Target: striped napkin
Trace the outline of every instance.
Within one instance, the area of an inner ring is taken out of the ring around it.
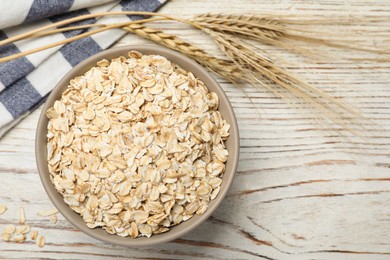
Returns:
[[[119,39],[127,33],[122,30],[114,29],[90,36],[77,41],[36,53],[28,56],[4,63],[0,63],[0,137],[41,104],[59,80],[72,68],[81,61],[92,55],[110,47]],[[1,0],[0,19],[0,41],[18,34],[29,31],[42,26],[69,18],[90,13],[113,11],[128,11],[132,10],[143,11],[155,11],[167,0],[126,0],[120,1],[104,0]],[[0,47],[0,58],[71,37],[86,31],[84,30],[77,30],[43,37],[35,39],[28,39]],[[139,18],[138,16],[112,16],[86,20],[71,25],[89,24],[97,22],[102,23],[119,23]]]

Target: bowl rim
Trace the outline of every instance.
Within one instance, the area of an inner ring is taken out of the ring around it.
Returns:
[[[163,47],[152,45],[128,45],[114,48],[112,48],[95,54],[84,60],[67,72],[55,86],[48,97],[44,105],[39,118],[36,133],[35,146],[36,162],[40,179],[49,198],[61,214],[75,227],[84,233],[98,240],[109,243],[122,246],[131,247],[148,246],[168,242],[180,237],[197,227],[207,219],[213,213],[223,200],[227,193],[232,183],[236,173],[239,159],[240,143],[239,131],[235,114],[227,96],[219,84],[210,74],[207,70],[195,61],[180,53]],[[233,153],[229,155],[228,160],[232,160],[233,166],[227,175],[225,171],[223,179],[225,187],[212,202],[212,205],[201,215],[196,215],[184,223],[192,220],[192,223],[183,228],[177,229],[173,232],[172,229],[166,233],[154,235],[149,238],[138,238],[134,239],[127,237],[122,237],[115,235],[111,235],[104,230],[105,234],[94,230],[87,227],[80,215],[80,220],[75,219],[66,212],[64,206],[73,211],[63,200],[57,199],[58,193],[50,179],[44,176],[49,174],[47,165],[46,150],[47,136],[46,136],[48,120],[44,112],[57,100],[56,96],[61,95],[68,84],[69,80],[77,75],[81,75],[90,68],[89,63],[94,62],[92,66],[96,66],[96,62],[105,58],[110,59],[121,56],[131,50],[135,50],[147,55],[152,54],[160,55],[166,57],[170,60],[175,59],[173,62],[180,66],[184,64],[192,69],[185,70],[193,72],[195,76],[203,81],[209,81],[215,88],[220,101],[225,103],[227,112],[230,116],[232,120],[230,123],[230,138],[232,141]],[[43,148],[41,144],[45,144]],[[169,234],[164,236],[163,234]]]

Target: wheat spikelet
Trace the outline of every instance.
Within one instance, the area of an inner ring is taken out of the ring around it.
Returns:
[[[202,14],[194,17],[191,21],[198,23],[204,27],[218,31],[225,32],[236,33],[240,33],[247,36],[254,36],[258,35],[264,37],[275,39],[282,35],[285,29],[283,25],[278,21],[266,18],[263,18],[251,15],[235,15],[213,14]]]
[[[200,26],[218,32],[230,34],[238,37],[242,37],[257,41],[261,43],[275,46],[309,57],[320,57],[320,55],[311,50],[300,45],[295,45],[290,42],[292,41],[285,41],[291,31],[283,23],[275,19],[251,15],[234,15],[212,14],[205,14],[203,15],[195,16],[190,22],[196,23]]]
[[[157,43],[165,46],[169,48],[180,52],[194,59],[202,65],[208,68],[212,71],[219,75],[228,79],[233,82],[236,82],[245,79],[245,74],[243,74],[241,70],[235,66],[233,62],[229,60],[217,58],[209,54],[202,49],[192,44],[179,39],[176,36],[168,34],[156,29],[148,27],[142,24],[131,24],[123,28],[128,31],[136,34],[142,37],[153,41]]]

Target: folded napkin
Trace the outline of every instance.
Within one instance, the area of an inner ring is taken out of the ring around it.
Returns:
[[[0,137],[42,103],[59,80],[72,68],[81,61],[96,53],[108,48],[127,33],[120,29],[114,29],[90,36],[68,44],[43,51],[21,58],[0,64]],[[167,0],[125,0],[121,1],[101,0],[1,0],[0,23],[0,40],[56,22],[73,17],[91,13],[111,11],[155,11]],[[43,37],[38,39],[28,39],[0,47],[0,58],[61,40],[83,33],[87,30],[77,30]],[[97,22],[102,23],[118,23],[138,19],[138,16],[111,16],[86,20],[71,25],[89,24]]]

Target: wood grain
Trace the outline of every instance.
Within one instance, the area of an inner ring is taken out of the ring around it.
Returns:
[[[212,259],[390,259],[390,92],[389,63],[378,64],[366,62],[352,64],[335,60],[306,68],[290,67],[293,71],[325,90],[348,101],[377,123],[379,127],[369,132],[366,140],[351,138],[348,144],[332,132],[325,131],[305,120],[305,114],[264,90],[254,89],[249,86],[239,89],[217,77],[232,103],[239,122],[241,139],[241,155],[237,175],[228,196],[209,220],[189,234],[172,242],[153,247],[132,249],[113,246],[93,239],[75,229],[61,215],[57,224],[51,224],[48,219],[36,216],[39,210],[53,207],[41,185],[35,165],[34,136],[40,109],[30,115],[0,141],[0,204],[8,205],[8,211],[0,217],[0,228],[9,223],[16,223],[18,219],[18,208],[25,207],[27,222],[46,237],[46,246],[40,249],[31,241],[21,244],[0,242],[0,259]],[[244,13],[253,12],[288,14],[331,15],[337,14],[384,15],[390,16],[390,2],[377,0],[299,0],[287,1],[283,0],[261,1],[249,0],[213,1],[209,0],[195,1],[176,0],[167,4],[160,12],[185,16],[211,11]],[[162,22],[157,26],[205,48],[211,52],[218,53],[217,49],[208,38],[186,26]],[[117,45],[150,43],[129,34]],[[295,61],[295,56],[281,53],[289,60]],[[270,53],[281,54],[269,48]]]

